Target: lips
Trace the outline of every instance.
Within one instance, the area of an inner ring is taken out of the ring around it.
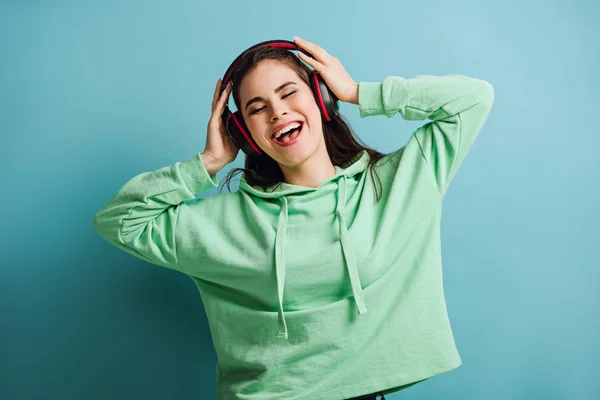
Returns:
[[[274,137],[273,136],[271,140],[278,146],[283,147],[289,147],[294,145],[301,140],[301,138],[303,134],[304,128],[304,124],[302,124],[300,129],[297,133],[293,133],[291,134],[296,136],[295,137],[285,142],[280,141]]]
[[[272,138],[275,133],[291,124],[296,123],[304,124],[303,123],[303,122],[299,120],[293,120],[281,124],[279,125],[272,131],[271,136]]]

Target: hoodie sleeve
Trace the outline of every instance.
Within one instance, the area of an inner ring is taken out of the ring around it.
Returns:
[[[182,209],[189,206],[183,201],[194,199],[197,193],[218,186],[217,174],[209,175],[199,153],[190,159],[161,168],[155,171],[142,173],[132,178],[122,186],[107,204],[98,211],[93,219],[93,225],[99,235],[117,247],[134,256],[154,264],[183,272],[179,263],[177,252],[178,234],[177,229],[178,219]]]
[[[488,82],[462,75],[452,74],[443,76],[420,75],[410,79],[394,76],[386,78],[382,83],[370,82],[360,82],[359,87],[359,110],[361,118],[374,115],[386,115],[389,119],[399,112],[405,120],[432,120],[416,130],[413,134],[419,146],[423,159],[431,170],[439,192],[444,194],[488,116],[494,101],[494,89]]]

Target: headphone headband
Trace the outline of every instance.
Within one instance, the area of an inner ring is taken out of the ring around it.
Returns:
[[[299,51],[312,58],[314,58],[310,53],[305,50],[301,48],[294,42],[286,40],[269,40],[254,45],[248,48],[241,53],[230,65],[223,76],[221,90],[221,94],[225,89],[231,78],[235,69],[242,61],[243,57],[246,53],[259,47],[281,48],[294,51]]]

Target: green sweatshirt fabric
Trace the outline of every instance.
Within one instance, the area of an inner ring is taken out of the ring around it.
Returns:
[[[443,290],[440,233],[442,199],[489,113],[494,100],[494,88],[485,81],[457,74],[441,76],[420,75],[410,79],[392,75],[381,82],[359,83],[359,117],[400,114],[406,120],[430,120],[412,133],[406,144],[375,164],[381,184],[381,201],[376,200],[368,153],[361,151],[348,165],[336,166],[336,174],[314,189],[285,183],[265,190],[250,186],[242,175],[239,190],[196,199],[197,194],[218,186],[217,175],[209,175],[198,153],[192,158],[131,178],[95,216],[92,223],[99,234],[115,246],[142,260],[185,273],[196,283],[204,305],[218,359],[217,371],[218,399],[272,400],[278,399],[344,399],[378,391],[390,393],[462,365],[449,322]]]

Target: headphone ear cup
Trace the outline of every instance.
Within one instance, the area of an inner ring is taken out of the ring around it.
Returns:
[[[256,143],[252,138],[250,133],[239,111],[235,111],[233,114],[229,113],[230,117],[226,122],[226,129],[236,145],[246,154],[251,155],[262,155],[262,152]]]
[[[326,122],[330,122],[339,112],[339,100],[329,88],[322,77],[315,70],[310,77],[311,88],[316,101],[321,111],[321,113]]]

